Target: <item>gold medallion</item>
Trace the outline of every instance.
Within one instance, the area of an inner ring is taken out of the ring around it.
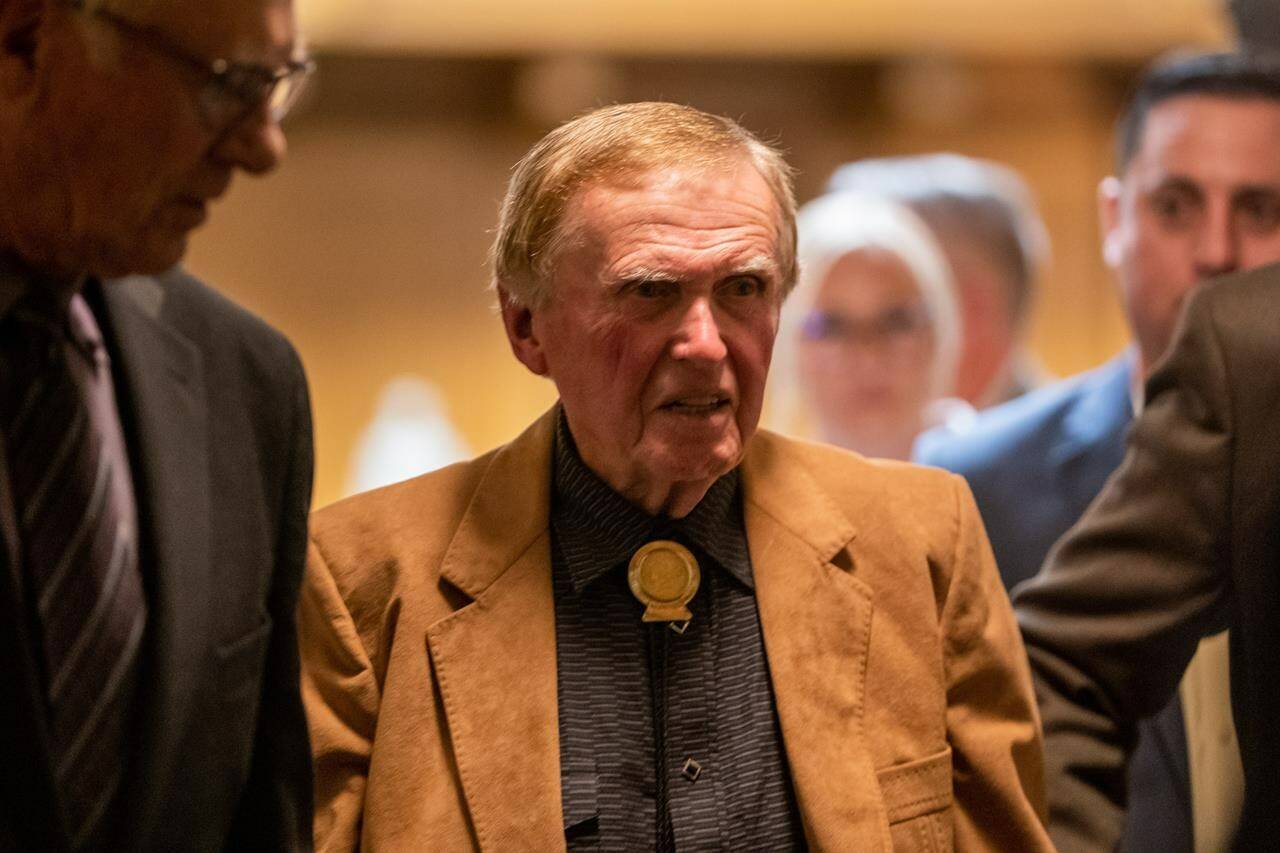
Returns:
[[[693,616],[686,606],[696,593],[700,582],[700,571],[695,557],[685,546],[671,540],[656,540],[641,547],[630,560],[628,578],[633,595],[647,607],[641,619],[645,622],[678,622],[690,620]]]

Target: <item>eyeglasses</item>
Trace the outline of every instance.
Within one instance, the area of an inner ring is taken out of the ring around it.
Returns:
[[[804,340],[822,343],[850,345],[860,343],[877,347],[897,348],[911,345],[920,340],[928,328],[929,321],[923,309],[898,305],[868,319],[856,318],[815,309],[809,312],[801,321],[800,332]]]
[[[234,62],[223,59],[208,60],[189,51],[152,29],[140,25],[108,10],[100,8],[86,9],[84,0],[73,0],[70,6],[109,24],[127,37],[137,40],[152,50],[190,69],[204,79],[197,101],[202,119],[211,130],[224,130],[266,103],[273,122],[279,123],[296,104],[316,64],[310,60],[291,60],[275,69],[261,64]]]

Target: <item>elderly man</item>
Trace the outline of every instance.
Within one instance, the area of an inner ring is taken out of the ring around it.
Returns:
[[[274,168],[284,151],[279,122],[303,76],[289,0],[188,0],[82,3],[53,0],[0,0],[0,531],[0,797],[0,851],[296,850],[310,847],[311,784],[293,618],[304,558],[312,456],[306,387],[297,358],[283,337],[173,267],[183,254],[188,236],[238,170],[259,174]]]
[[[1048,234],[1025,184],[1013,170],[996,163],[954,154],[939,154],[862,160],[839,167],[828,182],[828,189],[883,195],[906,205],[928,225],[947,257],[955,284],[963,328],[960,356],[956,370],[955,395],[980,408],[1005,402],[1040,385],[1042,372],[1024,343],[1037,280],[1049,248]]]
[[[963,435],[927,434],[918,444],[917,459],[964,474],[972,486],[1008,586],[1034,576],[1056,539],[1075,523],[1123,458],[1125,433],[1142,399],[1142,381],[1167,351],[1182,302],[1206,278],[1280,260],[1280,64],[1266,60],[1217,53],[1158,63],[1143,77],[1117,129],[1117,174],[1102,181],[1099,196],[1106,262],[1115,270],[1124,309],[1137,346],[1100,368],[982,414],[973,430]],[[1177,702],[1142,727],[1142,738],[1131,769],[1125,849],[1192,850],[1193,838],[1211,839],[1229,832],[1234,822],[1230,780],[1239,776],[1226,692],[1225,645],[1212,643],[1193,670],[1192,681],[1182,710]],[[1115,839],[1121,815],[1087,786],[1073,786],[1066,772],[1049,776],[1056,839],[1071,849],[1074,837]],[[1066,768],[1078,757],[1059,753],[1057,767]]]
[[[506,198],[493,257],[504,324],[517,359],[556,384],[562,401],[511,443],[476,460],[340,503],[317,514],[300,614],[304,688],[317,766],[317,843],[322,850],[805,849],[1042,849],[1037,721],[1019,641],[969,495],[959,479],[755,431],[781,303],[795,278],[794,205],[787,168],[779,156],[731,121],[672,104],[630,104],[598,110],[551,132],[518,165]]]

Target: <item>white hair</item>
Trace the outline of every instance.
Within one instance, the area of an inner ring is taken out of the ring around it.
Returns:
[[[770,406],[770,423],[785,429],[799,406],[797,348],[802,321],[814,302],[820,285],[834,264],[851,253],[870,250],[885,252],[902,263],[919,290],[935,341],[930,376],[929,399],[938,399],[952,393],[961,340],[961,324],[952,273],[940,245],[924,222],[906,206],[882,197],[843,190],[824,195],[803,206],[797,214],[799,282],[782,310],[774,362],[775,381]]]

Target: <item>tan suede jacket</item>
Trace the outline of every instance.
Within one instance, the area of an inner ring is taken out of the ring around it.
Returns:
[[[865,460],[853,454],[761,432],[751,440],[742,468],[745,521],[755,576],[761,625],[792,782],[810,849],[827,851],[1046,850],[1040,731],[1024,652],[975,507],[963,481],[942,471]],[[319,851],[563,851],[554,625],[548,524],[554,416],[548,414],[510,444],[475,460],[342,502],[314,514],[308,572],[299,610],[304,689],[316,765],[316,843]]]

